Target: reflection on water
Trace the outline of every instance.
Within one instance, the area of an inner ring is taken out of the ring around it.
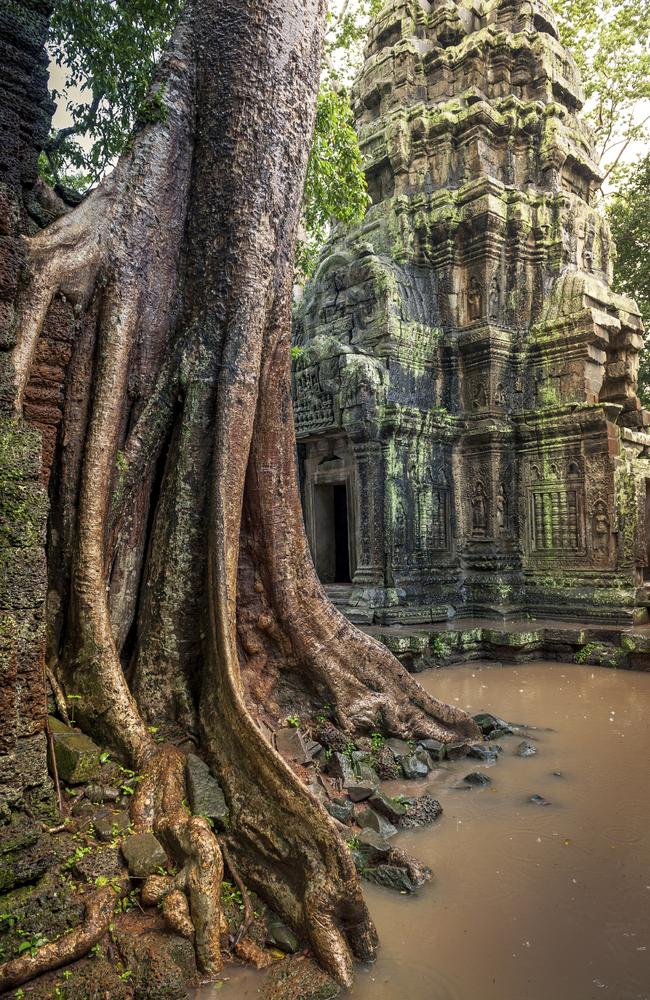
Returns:
[[[444,816],[433,828],[400,834],[399,845],[431,866],[435,880],[413,897],[398,896],[376,886],[364,887],[383,944],[377,964],[360,971],[350,996],[356,1000],[511,1000],[650,1000],[650,801],[646,768],[650,757],[650,675],[599,668],[546,663],[506,666],[491,664],[458,667],[419,675],[426,689],[475,713],[484,710],[540,728],[526,734],[538,744],[538,755],[523,760],[514,754],[518,737],[502,737],[503,754],[495,767],[468,760],[446,765],[417,790],[429,787],[443,803]],[[256,973],[236,972],[218,994],[206,989],[199,994],[202,999],[256,996],[261,982]],[[487,768],[493,785],[461,792],[453,788],[468,771]],[[543,795],[551,804],[545,807],[527,801],[532,794]],[[412,794],[413,782],[402,786]]]

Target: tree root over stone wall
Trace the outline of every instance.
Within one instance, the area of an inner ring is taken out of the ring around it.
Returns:
[[[67,694],[75,693],[81,726],[118,750],[142,776],[131,810],[136,830],[153,830],[179,866],[180,876],[162,897],[170,925],[194,938],[201,973],[214,976],[221,969],[219,892],[224,866],[217,838],[205,820],[187,813],[183,752],[154,741],[147,722],[173,724],[197,741],[224,790],[231,816],[223,840],[243,878],[310,946],[319,963],[343,984],[352,982],[353,958],[372,959],[377,941],[348,849],[316,800],[264,738],[244,698],[251,672],[266,670],[332,702],[343,729],[453,740],[478,733],[472,719],[426,695],[385,649],[353,628],[327,601],[308,556],[296,483],[290,388],[289,326],[294,246],[318,81],[322,6],[319,0],[275,0],[269,3],[193,0],[175,34],[155,85],[161,106],[160,120],[143,125],[113,172],[77,209],[25,243],[31,272],[19,312],[19,339],[13,356],[19,400],[26,388],[48,308],[63,297],[74,306],[79,335],[69,374],[54,471],[53,510],[60,550],[50,588],[64,612],[48,639],[58,679]],[[37,953],[21,978],[79,957],[104,930],[110,896],[103,892],[89,899],[87,924]],[[255,594],[241,595],[240,540],[245,513]],[[0,973],[7,982],[18,982],[11,962]],[[265,603],[265,614],[251,617],[253,599]]]

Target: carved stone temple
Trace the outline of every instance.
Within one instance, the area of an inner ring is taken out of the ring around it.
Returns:
[[[613,247],[607,224],[595,206],[601,175],[592,155],[590,132],[580,118],[583,97],[575,63],[559,41],[552,10],[540,0],[392,0],[371,25],[363,70],[354,88],[353,101],[372,203],[362,224],[333,234],[299,308],[296,322],[295,409],[307,530],[319,575],[339,604],[357,621],[381,624],[442,621],[454,615],[490,618],[561,618],[621,625],[646,621],[648,546],[646,530],[650,476],[650,413],[642,409],[635,392],[642,328],[636,303],[611,291]]]

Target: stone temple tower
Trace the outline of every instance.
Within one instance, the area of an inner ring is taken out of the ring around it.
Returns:
[[[552,10],[541,0],[391,0],[371,25],[364,66],[354,90],[354,108],[372,203],[362,224],[332,236],[303,299],[296,322],[295,405],[307,528],[319,575],[354,620],[384,624],[436,621],[452,616],[569,618],[622,624],[646,621],[646,483],[650,481],[650,413],[642,409],[634,391],[643,330],[635,303],[611,291],[613,248],[607,223],[594,205],[600,180],[588,128],[579,120],[583,99],[575,63],[559,41]]]

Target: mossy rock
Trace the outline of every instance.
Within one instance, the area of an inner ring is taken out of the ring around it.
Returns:
[[[97,777],[101,769],[100,748],[88,737],[79,731],[64,726],[60,723],[56,724],[56,720],[50,720],[50,727],[53,732],[54,740],[54,750],[59,778],[64,783],[70,785],[84,784]]]
[[[281,962],[271,969],[261,993],[261,1000],[332,1000],[340,995],[340,988],[336,982],[310,959],[299,955]]]

